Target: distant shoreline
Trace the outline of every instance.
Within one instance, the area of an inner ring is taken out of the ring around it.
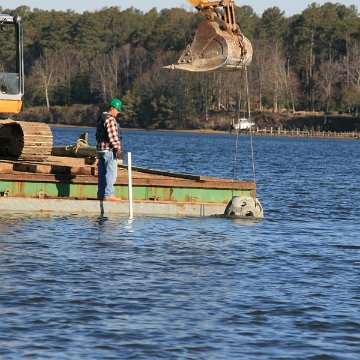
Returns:
[[[282,130],[269,128],[257,129],[250,132],[248,131],[239,131],[241,132],[234,131],[230,132],[230,131],[206,129],[179,129],[175,130],[163,129],[153,129],[131,128],[121,128],[122,131],[143,131],[166,132],[186,133],[205,134],[209,135],[214,134],[249,136],[265,136],[280,137],[303,138],[333,139],[360,140],[360,132],[353,131],[353,132],[329,132],[290,130]],[[57,124],[48,124],[52,127],[67,127],[84,129],[89,128],[95,128],[94,126]]]

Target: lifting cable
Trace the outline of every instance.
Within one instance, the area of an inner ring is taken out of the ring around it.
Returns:
[[[248,113],[248,117],[250,124],[251,124],[251,109],[250,98],[249,87],[248,78],[247,67],[245,67],[245,73],[246,91],[247,101]],[[254,153],[253,138],[253,134],[251,130],[251,125],[250,126],[250,140],[251,152],[252,170],[253,180],[255,184],[256,182],[256,177],[255,166]],[[233,181],[235,181],[236,177],[237,158],[238,156],[238,146],[240,131],[240,126],[239,128],[236,135],[235,148],[234,162],[233,171]]]

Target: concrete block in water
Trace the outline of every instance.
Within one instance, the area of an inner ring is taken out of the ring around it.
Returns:
[[[263,209],[258,199],[257,198],[242,196],[234,196],[227,206],[225,210],[224,215],[228,217],[250,218],[263,219],[264,215]]]

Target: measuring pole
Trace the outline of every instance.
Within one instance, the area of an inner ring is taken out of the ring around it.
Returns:
[[[129,207],[129,219],[132,219],[133,217],[133,201],[132,182],[132,161],[131,152],[128,152],[128,189]]]

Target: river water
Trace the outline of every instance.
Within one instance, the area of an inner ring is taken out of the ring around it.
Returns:
[[[297,139],[273,137],[254,137],[253,142],[255,176],[252,165],[251,138],[226,135],[139,131],[123,131],[123,151],[132,151],[133,165],[203,175],[251,180],[255,177],[258,185],[258,196],[265,210],[266,219],[258,224],[220,218],[179,218],[135,217],[132,221],[120,216],[99,217],[95,216],[0,213],[0,359],[330,359],[360,359],[360,182],[359,140]],[[72,144],[84,130],[88,131],[93,140],[93,129],[53,128],[56,146]]]

